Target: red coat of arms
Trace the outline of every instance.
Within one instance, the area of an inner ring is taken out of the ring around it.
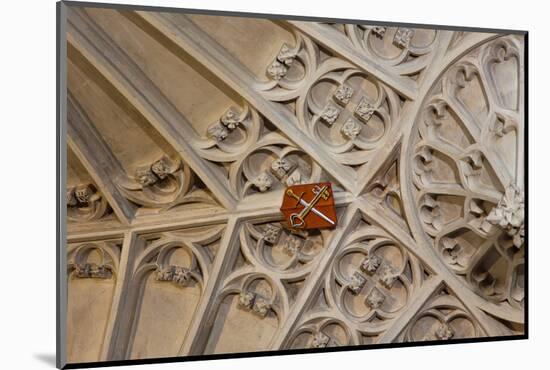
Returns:
[[[287,188],[284,194],[281,210],[289,227],[293,229],[308,229],[331,228],[336,226],[337,222],[337,218],[331,184],[329,181],[324,183],[294,185]]]

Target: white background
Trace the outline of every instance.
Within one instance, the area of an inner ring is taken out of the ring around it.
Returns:
[[[0,103],[0,183],[1,207],[0,272],[1,276],[0,305],[0,367],[8,369],[54,368],[55,359],[55,165],[55,41],[55,0],[12,0],[3,2],[0,17],[1,54]],[[550,121],[547,108],[550,103],[549,88],[550,19],[542,1],[467,0],[435,1],[407,0],[369,1],[345,0],[329,1],[279,0],[275,1],[229,0],[206,0],[200,1],[178,0],[126,0],[135,4],[271,13],[497,28],[524,29],[530,31],[529,58],[529,148],[529,263],[530,340],[520,341],[393,349],[167,364],[148,366],[155,369],[275,369],[300,367],[320,369],[365,368],[391,369],[395,368],[452,369],[510,369],[547,362],[549,345],[550,291],[547,271],[550,267],[548,184],[549,173]]]

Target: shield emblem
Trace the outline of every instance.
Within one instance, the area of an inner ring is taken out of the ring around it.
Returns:
[[[285,218],[287,227],[294,229],[309,229],[332,228],[336,226],[337,222],[337,218],[331,184],[330,182],[294,185],[287,188],[284,193],[281,211]]]

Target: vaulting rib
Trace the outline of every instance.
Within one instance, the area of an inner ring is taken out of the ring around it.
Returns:
[[[98,70],[148,121],[180,154],[185,162],[214,194],[221,204],[228,209],[236,208],[237,199],[231,194],[228,181],[224,181],[218,169],[212,164],[201,158],[192,148],[188,141],[192,137],[196,135],[187,121],[175,108],[155,85],[152,81],[148,79],[140,69],[93,21],[84,11],[74,8],[69,8],[67,41],[74,48]]]
[[[414,100],[417,98],[417,89],[414,82],[405,77],[401,77],[387,70],[382,66],[366,58],[364,54],[360,53],[345,36],[326,25],[318,24],[313,22],[293,21],[288,21],[288,23],[295,27],[321,44],[359,67],[384,82],[409,99]]]
[[[301,317],[314,300],[318,298],[318,289],[325,282],[324,278],[336,254],[347,236],[353,232],[352,227],[356,225],[357,220],[359,217],[359,211],[354,204],[350,204],[345,210],[339,225],[332,233],[332,237],[325,248],[324,254],[307,278],[301,293],[297,297],[283,325],[275,337],[271,345],[271,350],[280,350],[296,327]]]
[[[130,289],[132,266],[131,262],[135,248],[137,234],[131,231],[124,232],[123,244],[121,252],[119,267],[117,274],[116,284],[111,308],[100,355],[100,361],[105,361],[110,360],[114,352],[118,331],[118,326],[120,322],[126,320],[124,308],[128,290]]]
[[[135,208],[123,195],[119,190],[114,180],[123,174],[123,170],[116,159],[113,155],[80,106],[69,91],[68,95],[67,116],[67,141],[69,146],[77,156],[101,191],[117,216],[122,223],[128,225],[134,216],[135,212]]]
[[[179,15],[176,20],[172,14],[168,13],[139,12],[134,12],[151,26],[181,48],[218,77],[239,94],[282,131],[295,143],[336,179],[349,191],[354,191],[356,174],[350,169],[340,164],[325,151],[319,151],[316,142],[300,130],[296,117],[289,112],[279,107],[274,103],[267,100],[257,91],[252,87],[258,83],[248,70],[221,46],[200,29],[187,17]]]
[[[226,275],[228,271],[232,266],[228,261],[232,261],[234,257],[239,251],[239,246],[238,239],[240,222],[238,217],[232,216],[228,220],[225,232],[222,238],[220,247],[217,253],[208,281],[196,310],[196,313],[187,332],[186,338],[180,349],[179,355],[195,355],[202,354],[202,349],[208,339],[208,334],[209,327],[213,323],[209,321],[215,309],[215,302],[216,294],[222,282],[222,276]]]
[[[378,343],[390,343],[394,342],[400,333],[411,323],[413,318],[422,308],[437,289],[443,285],[442,281],[439,276],[434,276],[423,283],[418,292],[401,315],[395,319],[391,325],[380,337]]]

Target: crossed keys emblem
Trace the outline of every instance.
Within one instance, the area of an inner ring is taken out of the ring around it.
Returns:
[[[285,216],[290,227],[294,229],[306,229],[332,227],[336,226],[336,213],[334,207],[334,202],[330,183],[322,183],[320,184],[307,184],[295,185],[286,189],[281,210]],[[309,200],[305,200],[311,196],[314,196]]]

